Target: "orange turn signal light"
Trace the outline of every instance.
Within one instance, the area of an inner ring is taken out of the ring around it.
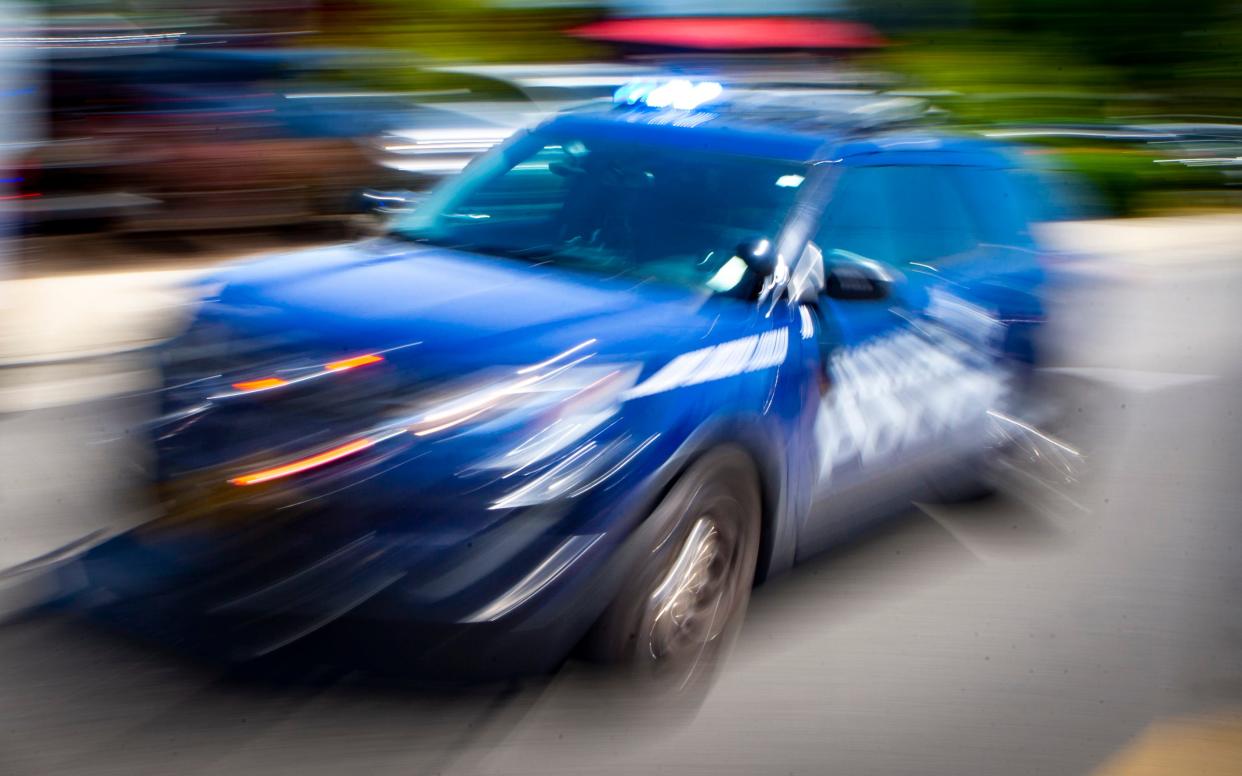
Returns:
[[[312,456],[293,461],[287,464],[250,473],[229,480],[230,484],[238,486],[246,486],[259,484],[301,473],[325,465],[370,448],[376,444],[378,440],[362,438]]]
[[[384,361],[384,357],[373,353],[329,362],[323,366],[323,372],[338,372]],[[275,377],[269,377],[253,380],[233,383],[232,388],[241,392],[252,392],[270,389],[288,385],[289,381]]]
[[[359,367],[384,361],[383,356],[376,354],[366,354],[358,356],[339,360],[331,362],[325,365],[325,370],[331,372],[343,371]]]
[[[287,385],[288,381],[275,377],[271,377],[249,381],[245,381],[231,384],[233,389],[246,392],[256,391],[274,388]]]

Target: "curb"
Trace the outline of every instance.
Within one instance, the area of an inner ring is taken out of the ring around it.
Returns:
[[[82,553],[111,536],[105,529],[98,529],[45,554],[0,571],[0,625],[11,623],[68,597],[84,586],[85,580],[80,571],[75,575],[71,564]]]

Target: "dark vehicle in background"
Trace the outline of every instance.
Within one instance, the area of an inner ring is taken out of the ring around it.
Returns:
[[[359,193],[368,189],[421,188],[430,180],[379,164],[372,140],[390,131],[481,132],[498,142],[512,129],[448,107],[419,104],[418,94],[366,91],[324,76],[353,60],[374,61],[376,52],[265,47],[237,48],[179,37],[153,36],[155,43],[122,51],[79,50],[54,53],[46,62],[48,90],[47,139],[28,148],[16,165],[19,216],[26,231],[45,228],[147,230],[185,230],[268,226],[333,220],[367,209]]]

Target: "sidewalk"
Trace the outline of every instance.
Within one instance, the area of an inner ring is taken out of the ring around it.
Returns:
[[[66,405],[150,388],[154,376],[147,372],[149,355],[141,350],[175,334],[186,322],[193,301],[185,287],[196,275],[223,263],[271,253],[292,251],[324,243],[316,234],[261,231],[154,236],[143,239],[106,234],[41,237],[0,245],[10,262],[7,275],[0,273],[0,414]]]
[[[134,362],[110,356],[145,347],[173,335],[185,321],[190,309],[184,284],[201,271],[196,269],[170,269],[149,271],[69,275],[11,280],[0,283],[0,414],[74,403],[96,396],[113,395],[142,389],[150,379]]]
[[[1227,265],[1242,266],[1242,213],[1065,222],[1040,225],[1036,230],[1038,237],[1049,247],[1066,253],[1071,261],[1067,267],[1071,272],[1092,275],[1104,275],[1141,281],[1177,267],[1201,271],[1211,265]]]
[[[182,286],[201,272],[196,269],[167,269],[151,271],[68,275],[12,280],[0,284],[0,322],[0,366],[70,360],[100,352],[136,347],[161,339],[173,331],[184,316],[187,298]]]

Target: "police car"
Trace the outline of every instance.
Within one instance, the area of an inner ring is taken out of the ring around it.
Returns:
[[[927,128],[902,98],[812,91],[733,91],[717,83],[676,80],[625,86],[610,104],[582,108],[518,133],[448,181],[380,238],[226,266],[213,276],[191,327],[163,350],[163,415],[153,431],[165,517],[86,552],[73,566],[81,600],[99,613],[228,657],[255,658],[314,642],[407,670],[488,675],[552,670],[576,649],[660,677],[679,677],[723,652],[744,616],[752,585],[788,569],[861,525],[959,479],[990,454],[995,424],[1019,419],[1043,321],[1041,255],[1028,230],[1030,200],[1004,147]]]

